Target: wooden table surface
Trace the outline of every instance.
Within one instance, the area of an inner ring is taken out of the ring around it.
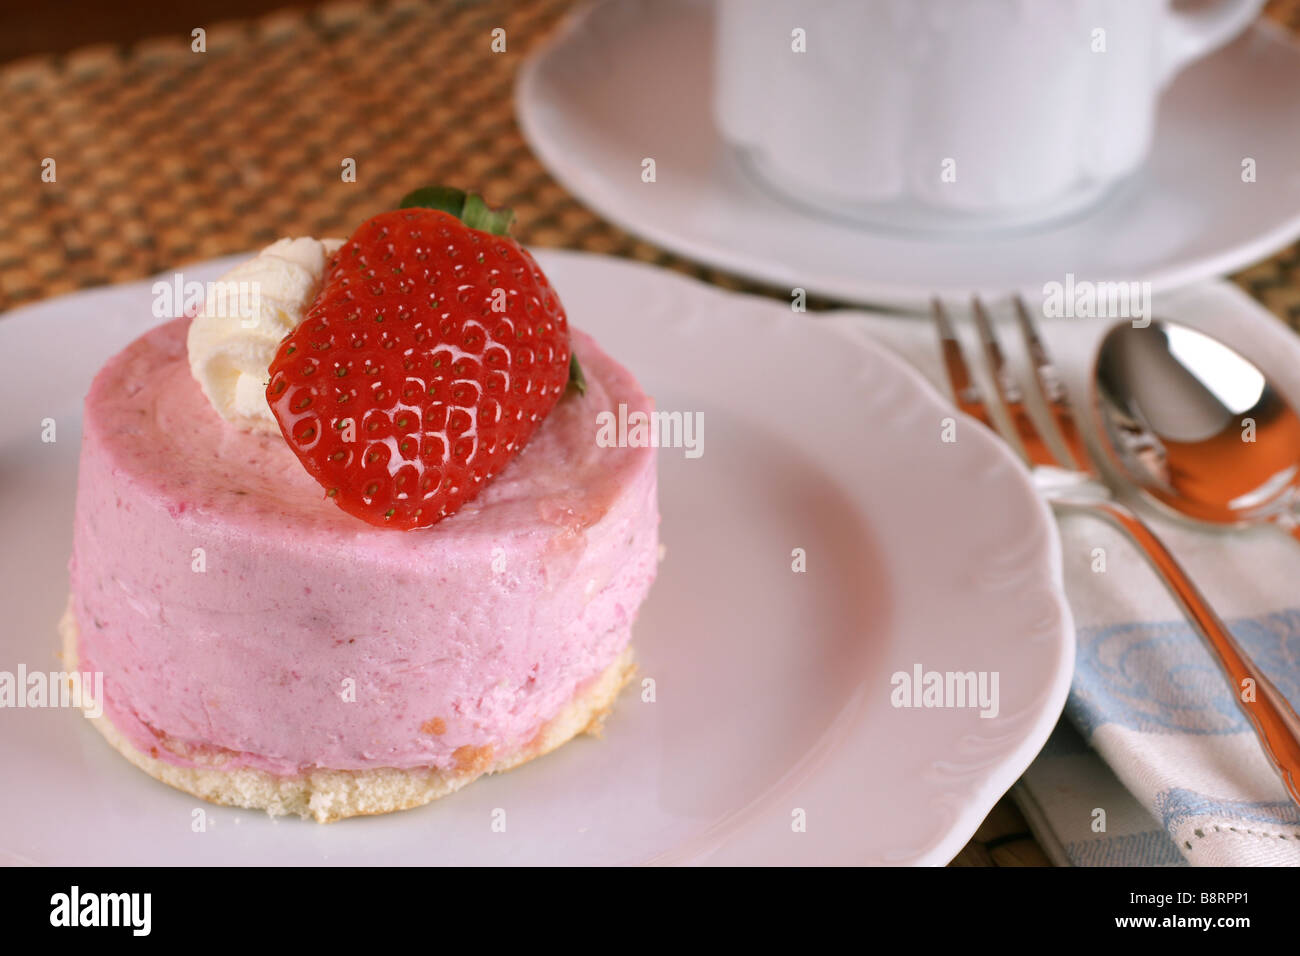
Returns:
[[[169,0],[155,0],[74,16],[57,6],[2,1],[0,15],[0,310],[96,285],[138,279],[182,264],[254,248],[286,235],[346,235],[357,222],[388,207],[407,190],[432,182],[476,185],[491,202],[517,210],[516,236],[529,244],[573,248],[645,260],[724,287],[788,298],[788,290],[770,290],[693,263],[624,232],[599,218],[555,182],[525,145],[513,115],[512,88],[516,68],[573,7],[572,0],[466,0],[304,3],[265,13],[259,0],[203,0],[178,12]],[[1049,863],[1018,810],[1005,796],[952,865],[1034,866]],[[1300,251],[1299,244],[1232,277],[1286,322],[1300,327]],[[1265,15],[1300,33],[1300,0],[1271,0]],[[342,183],[339,165],[345,156],[357,160],[357,183]],[[507,53],[491,52],[491,30],[506,29]],[[190,30],[206,30],[206,52],[193,52]],[[41,181],[42,162],[55,160],[56,182]]]

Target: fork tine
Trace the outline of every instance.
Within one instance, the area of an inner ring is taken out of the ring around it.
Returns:
[[[1029,413],[1021,389],[1008,369],[992,323],[979,297],[973,297],[972,302],[974,317],[998,396],[1006,410],[1025,456],[1031,465],[1044,465],[1059,466],[1063,464],[1045,440]]]
[[[932,314],[938,333],[942,354],[953,397],[959,409],[991,429],[996,430],[987,406],[966,365],[959,342],[941,300],[936,296],[932,301]]]
[[[1090,457],[1077,426],[1069,403],[1067,394],[1056,367],[1050,358],[1022,298],[1018,294],[1014,299],[1015,310],[1022,337],[1034,368],[1034,380],[1039,394],[1042,399],[1076,469],[1088,470],[1090,466]]]

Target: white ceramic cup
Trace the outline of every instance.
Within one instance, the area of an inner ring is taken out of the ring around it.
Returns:
[[[723,135],[757,179],[785,196],[828,213],[903,230],[980,231],[1045,223],[1085,208],[1140,166],[1149,149],[1159,92],[1182,67],[1230,40],[1254,20],[1264,0],[1209,0],[1187,11],[1167,0],[717,0],[714,114]]]

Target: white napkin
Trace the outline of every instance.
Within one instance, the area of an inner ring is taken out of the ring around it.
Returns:
[[[1022,803],[1049,843],[1073,863],[1169,864],[1178,862],[1169,844],[1191,865],[1300,864],[1300,810],[1288,797],[1235,703],[1226,679],[1139,552],[1119,532],[1099,519],[1073,515],[1060,518],[1066,587],[1078,631],[1078,656],[1066,716],[1128,791],[1126,795],[1064,734],[1057,734],[1019,786]],[[1272,528],[1225,532],[1201,529],[1159,516],[1131,496],[1121,495],[1143,515],[1189,573],[1256,662],[1297,707],[1300,698],[1300,542]],[[1285,393],[1300,401],[1300,339],[1236,286],[1216,281],[1154,297],[1154,314],[1196,327],[1231,343],[1261,365]],[[1058,318],[1038,323],[1087,431],[1090,368],[1099,339],[1116,319]],[[906,357],[946,395],[950,394],[929,320],[861,313],[863,331]],[[1023,377],[1029,371],[1010,311],[1005,305],[993,309],[1004,351]],[[949,307],[960,320],[969,363],[979,355],[967,313]],[[1105,553],[1105,571],[1093,571],[1098,547]],[[1134,812],[1133,799],[1149,813],[1148,820]]]

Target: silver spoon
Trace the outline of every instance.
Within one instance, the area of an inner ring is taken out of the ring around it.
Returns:
[[[1107,450],[1118,469],[1150,498],[1184,517],[1225,526],[1244,526],[1271,522],[1300,538],[1300,417],[1256,366],[1227,345],[1197,330],[1170,321],[1154,320],[1145,328],[1134,328],[1130,322],[1114,326],[1103,339],[1095,367],[1095,394]]]
[[[1156,320],[1140,329],[1127,322],[1113,327],[1104,338],[1094,368],[1094,393],[1106,446],[1113,463],[1152,500],[1180,515],[1223,526],[1275,523],[1300,539],[1296,508],[1300,478],[1300,419],[1260,370],[1230,347],[1196,330],[1172,322]],[[1294,801],[1300,803],[1300,782],[1295,774],[1300,718],[1282,694],[1241,649],[1225,625],[1215,619],[1213,629],[1201,628],[1230,682],[1237,686],[1238,701]]]

